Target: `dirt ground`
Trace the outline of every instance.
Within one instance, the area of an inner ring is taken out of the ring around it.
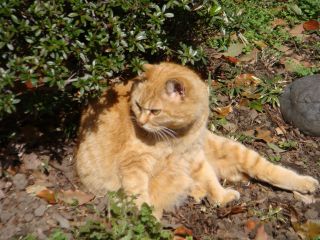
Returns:
[[[85,192],[80,183],[75,172],[73,153],[77,139],[61,140],[62,130],[58,128],[54,128],[44,131],[45,126],[41,128],[34,124],[19,127],[17,136],[10,141],[0,146],[1,173],[0,184],[0,240],[17,239],[31,233],[45,240],[54,229],[60,228],[72,238],[72,229],[83,224],[89,219],[99,219],[99,213],[106,210],[106,200],[102,198],[95,198],[79,206],[62,203],[51,204],[35,195],[35,190],[31,187],[43,186],[52,191],[71,190],[79,189]],[[166,213],[163,219],[163,223],[166,227],[174,229],[181,225],[191,230],[194,239],[292,239],[311,239],[316,237],[319,232],[320,211],[319,196],[319,191],[312,197],[299,195],[272,187],[266,184],[252,180],[252,181],[235,185],[225,184],[234,188],[240,192],[241,199],[225,207],[218,208],[214,207],[205,199],[198,205],[191,198],[186,201],[184,205],[172,212]],[[268,105],[263,106],[263,113],[244,106],[235,105],[232,112],[226,117],[227,123],[223,125],[217,126],[216,132],[228,136],[251,131],[253,141],[243,141],[247,146],[256,150],[263,155],[267,157],[279,155],[279,158],[273,158],[277,163],[296,170],[300,173],[310,175],[320,180],[320,138],[306,136],[293,127],[283,121],[278,108],[273,108]],[[281,72],[281,66],[268,67],[266,62],[261,61],[244,67],[243,72],[254,72],[255,76],[268,75],[273,75]],[[214,71],[213,79],[224,73],[224,67],[232,64],[216,59],[213,52],[208,65],[209,71]],[[284,151],[278,152],[270,147],[271,142],[286,141],[290,140],[296,142],[296,146]],[[228,97],[220,95],[220,102],[227,104],[231,101]],[[286,80],[291,81],[293,77],[282,70],[282,75]],[[270,138],[261,137],[253,135],[258,131],[262,131]],[[215,67],[219,65],[219,71]]]

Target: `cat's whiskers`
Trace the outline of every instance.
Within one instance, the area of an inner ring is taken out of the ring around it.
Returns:
[[[157,132],[151,132],[154,137],[155,137],[157,141],[160,141],[161,140],[158,135]]]
[[[164,132],[168,135],[173,138],[176,138],[177,134],[175,131],[169,128],[165,127],[163,127],[162,130]]]
[[[163,133],[161,129],[160,128],[157,132],[156,130],[157,135],[158,133],[159,135],[163,141],[168,141],[169,140],[167,136]]]

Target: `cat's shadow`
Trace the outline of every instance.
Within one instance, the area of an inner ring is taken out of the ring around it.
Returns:
[[[80,133],[81,135],[83,131],[90,131],[97,132],[99,123],[99,118],[97,117],[105,111],[107,111],[119,102],[119,95],[113,88],[109,88],[101,97],[97,98],[91,100],[89,105],[93,106],[89,109],[85,109],[86,113],[82,119],[82,130],[81,128]]]

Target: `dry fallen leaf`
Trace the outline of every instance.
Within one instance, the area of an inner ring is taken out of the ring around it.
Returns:
[[[255,131],[251,129],[251,130],[244,131],[243,134],[246,136],[250,137],[255,138],[254,134],[255,136]]]
[[[74,190],[65,190],[67,191],[62,190],[57,193],[57,199],[68,204],[74,204],[76,201],[77,205],[82,205],[89,202],[90,201],[94,198],[94,195],[90,194],[78,190],[72,191]]]
[[[301,24],[294,26],[290,31],[289,29],[289,33],[293,36],[302,36],[302,34],[304,31],[304,29],[303,24]]]
[[[27,89],[33,89],[34,87],[31,81],[27,81],[26,83],[25,81],[25,85]]]
[[[240,43],[233,43],[235,44],[230,44],[230,45],[226,52],[222,53],[226,56],[231,57],[235,57],[239,56],[242,52],[244,47],[244,44]]]
[[[272,136],[271,137],[271,132],[268,130],[264,130],[260,128],[258,128],[256,129],[257,135],[256,133],[256,138],[260,139],[266,142],[266,143],[270,143],[275,141],[274,140]]]
[[[55,192],[46,188],[41,191],[36,193],[36,197],[37,196],[45,200],[49,203],[52,204],[56,204],[57,202],[55,194]]]
[[[173,240],[186,240],[186,238],[179,236],[175,236],[174,235]]]
[[[268,46],[265,42],[261,41],[254,41],[255,45],[261,49],[264,49],[268,47]]]
[[[191,230],[183,226],[181,226],[177,227],[174,231],[174,235],[178,237],[194,236],[193,235],[193,234]]]
[[[247,207],[242,205],[238,205],[236,206],[220,208],[217,209],[217,214],[219,218],[222,218],[227,217],[227,216],[236,214],[245,212],[247,211]]]
[[[245,231],[248,233],[255,229],[257,225],[257,221],[253,220],[254,219],[251,219],[247,220],[247,221],[245,225]]]
[[[261,95],[260,93],[252,93],[247,91],[243,91],[245,92],[241,93],[241,96],[245,97],[249,99],[260,99]]]
[[[284,45],[278,45],[273,47],[280,51],[284,53],[287,53],[290,49],[290,48]]]
[[[245,107],[249,106],[250,102],[249,99],[245,98],[241,98],[238,104],[240,105],[238,106],[242,106]]]
[[[259,78],[252,74],[240,74],[234,79],[234,83],[235,87],[244,87],[253,86],[255,87],[262,82]]]
[[[284,135],[286,132],[284,128],[282,127],[283,128],[277,127],[275,129],[277,135]]]
[[[303,28],[308,31],[317,30],[320,28],[320,23],[316,20],[308,20],[310,21],[305,21],[307,22],[303,23]]]
[[[264,225],[262,225],[257,229],[257,233],[255,239],[256,240],[267,240],[269,239],[267,233],[265,232]]]
[[[224,59],[231,63],[236,64],[239,62],[239,59],[238,59],[234,57],[228,56],[223,56],[225,55],[222,56],[223,58]]]
[[[218,107],[213,110],[217,113],[219,113],[217,114],[221,117],[225,117],[226,116],[233,111],[233,109],[231,105],[230,103],[230,105],[223,107]]]
[[[275,19],[271,22],[272,27],[274,28],[278,26],[286,26],[287,24],[286,20],[277,18]]]
[[[26,188],[26,192],[29,194],[36,195],[40,192],[44,190],[47,190],[46,186],[42,185],[34,184],[35,185],[31,185],[27,187]]]

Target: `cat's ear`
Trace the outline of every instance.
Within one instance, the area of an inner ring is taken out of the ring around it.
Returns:
[[[165,89],[167,94],[171,99],[176,100],[182,100],[184,98],[185,94],[185,89],[183,83],[180,82],[176,80],[168,80],[165,85]]]

